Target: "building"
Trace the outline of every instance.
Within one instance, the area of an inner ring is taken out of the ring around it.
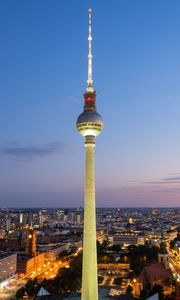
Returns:
[[[11,219],[9,216],[6,221],[6,231],[9,232],[11,228],[12,223],[11,225]]]
[[[5,230],[0,230],[0,239],[3,239],[4,238],[6,234]]]
[[[26,243],[26,249],[25,251],[27,255],[31,256],[35,256],[36,254],[36,230],[32,229],[28,229],[30,230],[27,230]]]
[[[20,213],[19,216],[19,225],[22,226],[23,224],[23,213]]]
[[[113,275],[119,276],[123,278],[127,277],[130,271],[130,264],[128,263],[100,263],[102,264],[98,264],[98,275],[102,276],[106,276],[110,274]]]
[[[0,282],[9,278],[14,275],[15,275],[16,271],[17,261],[17,254],[12,254],[5,252],[0,252]]]
[[[66,244],[56,245],[43,245],[39,247],[40,251],[44,252],[45,258],[45,260],[54,261],[56,260],[61,252],[68,250],[68,248],[69,244],[67,242]]]
[[[39,226],[42,227],[43,227],[44,222],[46,221],[46,217],[44,215],[42,211],[40,211],[39,214]]]
[[[161,264],[155,263],[148,266],[145,266],[140,274],[136,284],[136,291],[138,291],[138,288],[137,288],[139,285],[139,294],[142,289],[150,290],[156,285],[160,285],[163,287],[164,287],[169,284],[169,279],[171,275],[171,274],[170,270],[164,269],[166,268]],[[138,292],[137,295],[138,297]]]
[[[144,245],[145,240],[143,236],[138,235],[134,234],[118,234],[116,235],[110,236],[108,237],[108,241],[113,244],[120,245],[126,247],[132,245]]]
[[[43,267],[44,262],[45,258],[45,254],[43,252],[39,253],[36,252],[36,230],[32,229],[28,229],[26,233],[26,238],[25,253],[22,253],[18,254],[17,261],[17,273],[20,274],[24,274],[24,275],[29,277],[34,274],[35,275],[39,274]]]
[[[162,263],[165,268],[165,269],[169,269],[170,268],[169,263],[169,254],[167,250],[165,245],[163,244],[165,243],[161,243],[160,248],[160,250],[158,254],[158,263]]]
[[[0,251],[4,250],[2,251],[4,251],[8,249],[9,250],[15,251],[19,250],[20,246],[21,248],[20,242],[18,238],[15,238],[11,239],[0,239]]]
[[[43,268],[45,258],[45,254],[42,252],[33,257],[25,253],[21,254],[18,255],[17,260],[17,272],[18,274],[22,274],[28,277],[29,277],[32,275],[37,275],[41,273],[41,271]]]
[[[151,211],[152,215],[155,216],[159,213],[158,212],[157,208],[152,208]]]
[[[83,258],[82,281],[82,300],[97,300],[98,298],[97,262],[96,235],[96,225],[95,202],[95,186],[94,163],[94,155],[95,137],[100,134],[103,128],[103,122],[101,117],[96,111],[96,92],[93,87],[92,72],[92,44],[91,21],[91,14],[92,12],[90,8],[88,12],[89,17],[89,21],[88,28],[89,26],[88,44],[89,48],[88,59],[88,84],[86,92],[84,94],[84,111],[79,116],[76,124],[78,132],[85,138],[86,165],[85,182],[84,209],[84,219],[83,242]]]

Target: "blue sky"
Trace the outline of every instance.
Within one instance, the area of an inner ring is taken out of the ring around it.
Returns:
[[[84,164],[84,152],[83,139],[75,130],[76,119],[83,109],[83,93],[86,89],[87,73],[87,10],[90,5],[93,10],[93,74],[94,86],[97,92],[97,110],[102,115],[105,125],[104,132],[97,138],[96,153],[96,176],[97,206],[179,206],[180,200],[180,77],[180,0],[169,1],[165,0],[152,1],[115,0],[111,1],[49,0],[28,1],[20,0],[2,0],[0,4],[0,106],[0,206],[40,206],[83,206]]]

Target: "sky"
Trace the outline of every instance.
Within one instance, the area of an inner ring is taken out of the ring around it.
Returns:
[[[83,96],[87,83],[87,56],[88,8],[92,7],[93,35],[93,80],[97,95],[97,111],[102,115],[104,122],[104,131],[96,140],[95,156],[96,166],[96,195],[97,207],[180,207],[180,28],[180,0],[174,0],[135,0],[86,0],[33,0],[29,1],[19,0],[0,0],[0,162],[0,207],[72,207],[83,206],[83,198],[85,163],[84,140],[76,131],[76,119],[83,109]]]

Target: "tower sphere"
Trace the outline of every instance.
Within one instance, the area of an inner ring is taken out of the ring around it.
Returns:
[[[84,112],[80,114],[77,120],[76,125],[78,131],[81,135],[85,137],[88,136],[93,136],[95,137],[100,134],[103,129],[103,121],[101,116],[95,111],[84,111]]]

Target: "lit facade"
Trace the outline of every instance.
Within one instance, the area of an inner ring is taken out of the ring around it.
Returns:
[[[32,229],[29,229],[28,231],[27,229],[26,245],[26,254],[27,254],[31,256],[36,256],[36,230]]]
[[[142,236],[137,235],[133,234],[118,234],[120,235],[108,236],[108,239],[109,243],[110,243],[123,246],[126,247],[132,245],[144,245],[145,241],[144,237]]]
[[[45,253],[42,252],[33,257],[29,256],[25,254],[20,254],[18,255],[17,266],[17,272],[18,274],[22,274],[28,277],[30,277],[33,275],[37,275],[41,273],[42,272],[45,259]]]
[[[17,261],[17,254],[9,254],[11,255],[5,254],[1,254],[0,257],[0,282],[9,278],[14,275],[15,275],[16,271]]]

